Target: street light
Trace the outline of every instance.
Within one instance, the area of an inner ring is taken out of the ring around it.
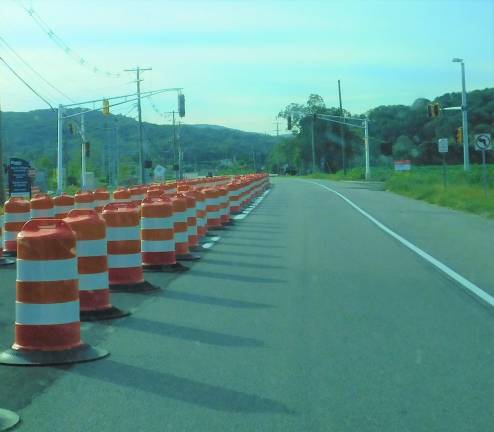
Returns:
[[[469,154],[468,129],[467,103],[467,98],[465,80],[465,67],[463,59],[457,58],[453,58],[452,62],[461,64],[462,88],[462,102],[461,106],[462,114],[463,141],[464,161],[464,171],[470,171]]]

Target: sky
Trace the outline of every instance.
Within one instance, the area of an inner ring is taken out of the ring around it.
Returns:
[[[152,67],[151,71],[143,72],[142,91],[181,86],[186,99],[186,116],[182,121],[188,124],[215,124],[249,131],[276,134],[277,113],[290,103],[305,103],[312,92],[321,95],[327,106],[338,106],[337,79],[341,80],[343,107],[355,115],[380,105],[411,104],[418,97],[430,98],[461,89],[460,65],[450,61],[454,56],[465,60],[467,90],[494,87],[494,0],[442,1],[421,0],[409,1],[284,1],[254,0],[250,1],[80,0],[63,1],[47,0],[0,0],[0,37],[44,78],[73,101],[79,102],[135,92],[135,75],[123,69]],[[26,111],[48,107],[11,73],[4,64],[0,63],[0,101],[3,111]],[[0,39],[0,55],[21,77],[54,106],[71,102],[49,86],[19,60]],[[176,92],[170,92],[142,101],[143,120],[166,125],[171,121],[166,112],[178,109]],[[28,13],[25,8],[32,8],[42,21],[72,51],[65,53]],[[111,109],[113,113],[136,115],[134,102]],[[93,71],[94,67],[120,75],[111,77],[103,73]],[[286,133],[286,122],[280,119],[279,132]],[[75,56],[84,58],[88,67],[81,66]]]

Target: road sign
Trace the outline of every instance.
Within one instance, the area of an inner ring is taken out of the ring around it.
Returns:
[[[8,171],[8,175],[9,191],[10,195],[23,195],[30,196],[31,188],[31,180],[29,176],[29,172],[31,168],[29,162],[25,160],[18,158],[10,158],[9,162]]]
[[[438,141],[438,152],[441,153],[447,153],[448,151],[448,139],[446,138],[440,138]]]
[[[491,148],[491,134],[489,133],[484,133],[482,134],[476,134],[475,137],[475,149],[481,151],[490,150]]]
[[[156,166],[154,169],[154,179],[157,181],[163,181],[165,178],[166,171],[165,167],[164,167],[160,165],[156,165]]]

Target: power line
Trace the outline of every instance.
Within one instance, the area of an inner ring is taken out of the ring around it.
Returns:
[[[56,34],[32,7],[27,7],[19,1],[20,6],[23,8],[43,32],[45,32],[48,36],[66,55],[70,57],[81,66],[87,68],[96,74],[103,74],[109,77],[119,77],[122,75],[117,72],[112,72],[98,67],[92,64],[71,48]]]
[[[24,59],[11,47],[4,38],[0,36],[0,40],[17,58],[43,81],[49,86],[61,95],[72,102],[74,102],[75,101],[63,92],[53,85],[46,79],[35,69]]]
[[[13,74],[26,86],[37,96],[42,100],[48,105],[49,105],[52,110],[55,110],[48,100],[42,96],[31,86],[4,60],[0,55],[0,61],[2,61]]]

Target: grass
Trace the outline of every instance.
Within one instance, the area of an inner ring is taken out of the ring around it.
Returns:
[[[395,172],[389,168],[372,168],[372,181],[383,181],[387,190],[409,197],[446,207],[480,215],[494,219],[494,166],[487,166],[487,176],[488,182],[487,192],[484,192],[482,170],[482,165],[472,165],[470,172],[465,172],[462,165],[447,166],[447,182],[445,188],[443,184],[443,173],[442,166],[430,166],[412,167],[411,172]],[[305,178],[340,180],[363,180],[363,169],[351,169],[344,175],[341,171],[334,174],[328,174],[316,173]]]

